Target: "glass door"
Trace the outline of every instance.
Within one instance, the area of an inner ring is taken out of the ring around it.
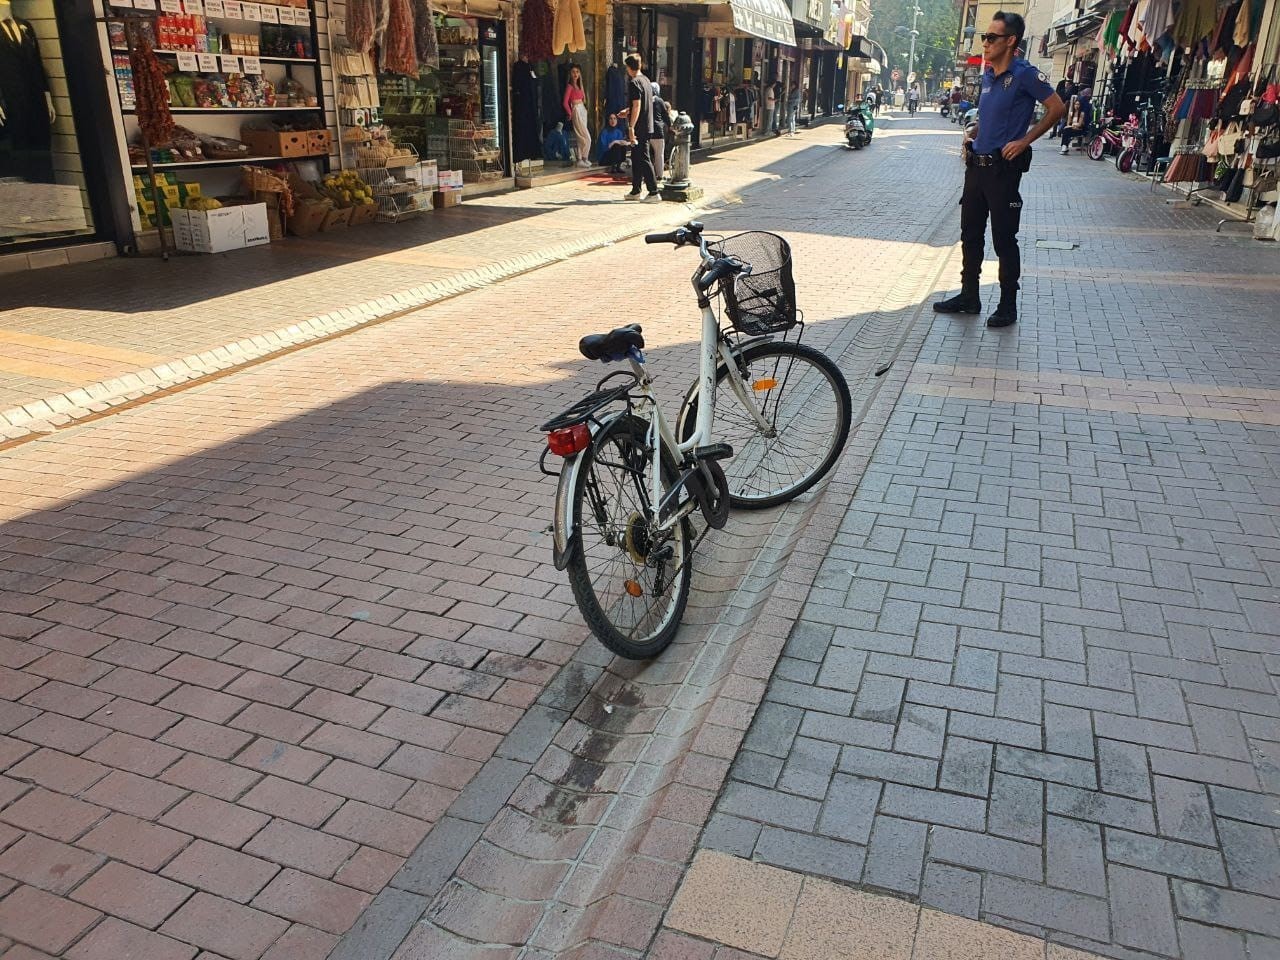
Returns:
[[[481,85],[482,103],[481,108],[483,124],[495,132],[504,173],[507,169],[508,147],[508,131],[505,119],[506,111],[505,96],[506,92],[505,75],[505,57],[499,27],[491,22],[483,22],[481,29],[481,52],[482,80]]]

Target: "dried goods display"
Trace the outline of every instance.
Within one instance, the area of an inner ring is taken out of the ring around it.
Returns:
[[[131,65],[137,116],[144,138],[151,143],[165,143],[172,137],[174,125],[169,105],[169,91],[160,63],[149,40],[145,36],[139,38],[131,53]]]
[[[372,44],[374,28],[374,0],[348,0],[347,7],[346,39],[356,51],[362,52],[367,51]]]
[[[410,0],[388,0],[389,16],[382,53],[383,59],[382,64],[384,71],[410,76],[416,76],[418,72],[418,59],[416,49],[413,12]]]

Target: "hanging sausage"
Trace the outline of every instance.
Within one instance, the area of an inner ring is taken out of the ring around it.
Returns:
[[[373,38],[374,22],[374,0],[348,0],[347,39],[350,45],[360,53],[368,50]]]
[[[414,0],[415,41],[416,51],[420,64],[438,66],[439,62],[438,36],[432,8],[430,0]]]
[[[418,76],[418,59],[415,42],[414,18],[411,0],[389,0],[389,15],[383,48],[383,66],[386,71],[409,76]]]
[[[132,39],[130,56],[135,92],[135,108],[139,124],[148,144],[153,147],[167,144],[173,138],[174,126],[169,104],[169,89],[163,70],[153,48],[151,40],[131,23]]]

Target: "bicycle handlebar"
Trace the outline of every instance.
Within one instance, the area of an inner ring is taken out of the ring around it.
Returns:
[[[678,247],[697,242],[703,266],[694,278],[694,286],[702,295],[721,278],[735,274],[749,275],[751,271],[750,265],[739,258],[730,256],[720,257],[713,256],[708,250],[708,240],[703,234],[703,224],[697,221],[691,221],[676,230],[664,233],[647,234],[644,238],[645,244],[671,243]]]

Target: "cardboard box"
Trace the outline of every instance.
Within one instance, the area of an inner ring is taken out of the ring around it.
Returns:
[[[462,194],[460,189],[436,190],[432,195],[433,208],[439,209],[451,207],[459,205],[462,201]]]
[[[331,133],[327,130],[312,130],[306,132],[308,140],[308,151],[312,156],[329,154],[331,141]]]
[[[267,157],[302,157],[310,155],[309,131],[280,132],[272,130],[260,130],[248,127],[241,127],[240,138],[249,148],[251,155]]]
[[[423,189],[427,191],[434,191],[439,186],[439,173],[437,160],[427,160],[420,163],[417,172],[417,179]]]
[[[357,204],[350,208],[350,226],[357,226],[371,222],[376,219],[379,207],[376,202],[372,204]]]
[[[267,244],[270,240],[267,207],[263,202],[206,211],[195,211],[176,209],[171,212],[175,243],[178,249],[192,252],[215,253]]]
[[[457,190],[462,190],[464,183],[463,172],[460,170],[438,170],[438,181],[439,189],[443,191],[452,189]]]
[[[325,222],[333,207],[332,202],[326,199],[320,200],[304,200],[299,198],[295,205],[294,214],[289,218],[287,226],[290,234],[296,236],[309,236],[322,230]]]
[[[326,219],[322,230],[327,231],[345,228],[350,225],[351,220],[352,208],[336,208],[331,211]]]

